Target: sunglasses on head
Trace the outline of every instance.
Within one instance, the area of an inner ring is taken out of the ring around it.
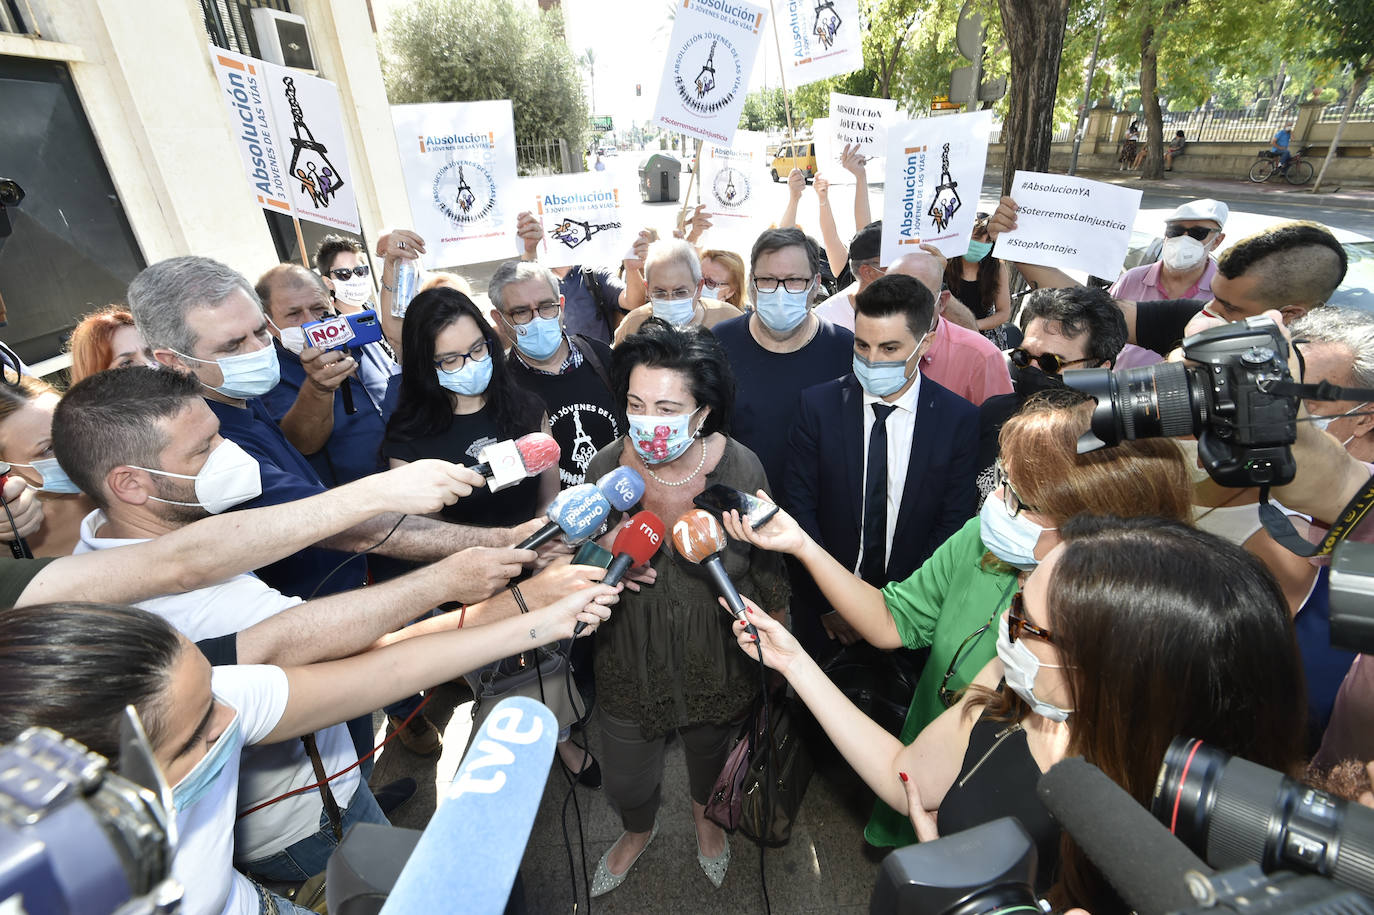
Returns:
[[[1167,225],[1164,234],[1165,238],[1172,238],[1181,236],[1185,234],[1191,238],[1200,242],[1204,241],[1212,234],[1219,230],[1209,228],[1201,226],[1195,226],[1186,228],[1178,225]]]
[[[1063,368],[1079,363],[1093,361],[1089,358],[1085,358],[1073,360],[1066,360],[1052,353],[1034,355],[1022,348],[1016,348],[1010,352],[1011,361],[1019,368],[1024,368],[1033,363],[1043,372],[1050,375],[1058,375]]]
[[[351,269],[347,268],[335,268],[328,271],[331,276],[336,280],[343,282],[347,281],[352,277],[364,278],[370,276],[370,266],[366,264],[361,264]]]

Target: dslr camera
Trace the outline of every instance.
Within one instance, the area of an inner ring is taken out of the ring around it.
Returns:
[[[1292,481],[1297,469],[1290,447],[1296,439],[1298,396],[1273,392],[1274,385],[1293,381],[1288,368],[1289,346],[1277,325],[1268,318],[1255,317],[1208,329],[1183,340],[1182,349],[1188,363],[1166,363],[1117,371],[1102,369],[1069,370],[1062,376],[1067,386],[1092,396],[1097,402],[1089,430],[1077,442],[1080,454],[1129,439],[1196,436],[1201,463],[1215,482],[1231,487],[1280,486]]]

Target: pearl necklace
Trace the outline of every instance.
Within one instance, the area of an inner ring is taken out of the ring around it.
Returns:
[[[705,439],[701,439],[701,448],[702,454],[699,463],[695,469],[688,477],[681,481],[675,482],[671,482],[664,480],[655,473],[647,462],[644,462],[646,470],[652,479],[665,486],[674,487],[685,485],[696,477],[703,467],[707,456],[707,447]]]

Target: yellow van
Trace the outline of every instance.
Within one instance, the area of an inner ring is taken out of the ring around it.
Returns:
[[[772,162],[771,175],[774,182],[785,181],[793,168],[801,169],[807,180],[812,179],[818,168],[814,143],[810,141],[798,141],[793,144],[780,146],[776,152]]]

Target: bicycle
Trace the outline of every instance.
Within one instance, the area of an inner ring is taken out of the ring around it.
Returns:
[[[1287,164],[1282,166],[1278,164],[1281,153],[1263,149],[1259,154],[1259,159],[1250,167],[1249,178],[1253,183],[1264,183],[1275,175],[1283,175],[1289,184],[1297,186],[1304,185],[1314,177],[1314,166],[1304,158],[1310,147],[1304,146],[1291,156]]]

